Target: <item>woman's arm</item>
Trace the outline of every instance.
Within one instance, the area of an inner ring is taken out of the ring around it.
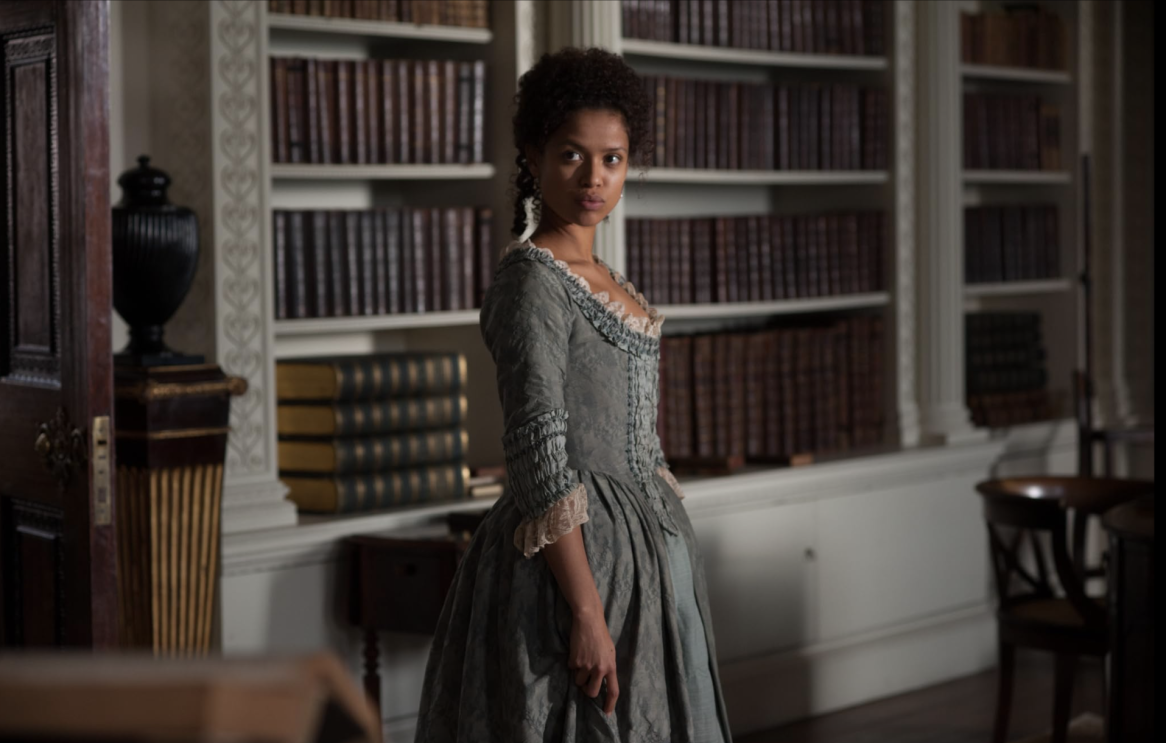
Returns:
[[[598,697],[603,680],[607,682],[604,710],[607,715],[613,713],[619,693],[614,648],[605,620],[603,608],[586,555],[580,525],[542,549],[559,587],[572,611],[572,626],[570,644],[569,668],[576,672],[575,681],[591,699]]]

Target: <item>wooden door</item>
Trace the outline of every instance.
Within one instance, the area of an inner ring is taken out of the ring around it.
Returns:
[[[0,646],[113,646],[117,639],[116,561],[112,490],[104,473],[112,472],[111,286],[108,120],[108,2],[0,0],[0,40],[4,70],[0,83],[5,114],[0,118],[5,160],[0,275]]]

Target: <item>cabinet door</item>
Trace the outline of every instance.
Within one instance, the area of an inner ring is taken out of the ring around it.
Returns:
[[[819,637],[823,641],[887,627],[895,624],[986,602],[989,597],[987,541],[980,499],[974,489],[975,477],[962,475],[886,491],[872,491],[818,503],[818,528],[821,624]]]
[[[733,513],[697,517],[694,522],[704,559],[719,662],[725,662],[768,653],[812,642],[816,616],[816,591],[813,573],[813,542],[816,503],[783,505]]]

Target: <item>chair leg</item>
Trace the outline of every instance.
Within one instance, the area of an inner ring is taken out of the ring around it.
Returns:
[[[1052,743],[1066,743],[1068,726],[1072,699],[1075,670],[1077,659],[1075,655],[1067,654],[1057,654],[1055,662],[1055,689],[1053,731]]]
[[[992,743],[1006,743],[1013,693],[1013,684],[1015,660],[1015,649],[1013,645],[1001,641],[998,645],[999,660],[998,673],[998,690],[996,714]]]

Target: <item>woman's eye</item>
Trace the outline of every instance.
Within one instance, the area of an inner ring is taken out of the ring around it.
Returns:
[[[563,156],[565,160],[570,160],[574,158],[579,156],[579,153],[571,151],[567,151]]]
[[[609,164],[617,164],[622,161],[622,157],[619,155],[608,155],[607,160]]]

